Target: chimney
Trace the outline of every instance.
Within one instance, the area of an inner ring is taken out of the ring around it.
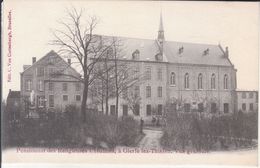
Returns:
[[[36,61],[36,57],[32,57],[32,63],[33,65]]]
[[[71,65],[71,59],[67,59],[69,65]]]
[[[229,52],[228,47],[226,47],[225,56],[228,57],[229,57]]]

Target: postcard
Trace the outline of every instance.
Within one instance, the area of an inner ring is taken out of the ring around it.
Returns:
[[[17,165],[21,167],[38,166],[42,164],[66,166],[72,165],[117,166],[181,166],[185,167],[202,166],[233,166],[258,167],[258,123],[259,49],[259,2],[253,2],[136,1],[76,1],[62,0],[56,1],[10,0],[2,2],[2,85],[1,120],[2,146],[2,167],[12,167]]]

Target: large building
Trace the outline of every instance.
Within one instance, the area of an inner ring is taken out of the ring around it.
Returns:
[[[125,54],[122,60],[134,66],[135,73],[144,74],[145,80],[135,87],[141,98],[140,105],[137,106],[138,110],[135,116],[149,119],[154,115],[163,115],[166,104],[170,105],[173,110],[180,110],[186,112],[202,112],[216,114],[233,113],[236,109],[236,70],[230,60],[229,55],[228,48],[223,49],[221,45],[201,44],[181,42],[167,41],[164,35],[163,21],[161,16],[158,33],[158,37],[154,40],[130,38],[124,37],[117,37],[124,45]],[[132,113],[124,99],[120,99],[119,106],[119,116]],[[110,99],[110,113],[115,114],[115,99]]]
[[[46,111],[53,111],[57,110],[64,111],[67,105],[72,104],[80,107],[82,91],[83,89],[82,85],[75,77],[80,78],[80,74],[74,69],[70,65],[72,60],[68,59],[68,62],[64,61],[58,54],[53,51],[51,51],[39,60],[37,62],[35,57],[32,58],[32,65],[24,65],[24,70],[21,74],[21,99],[23,115],[25,117],[39,117],[39,112],[42,109]]]
[[[162,18],[161,16],[157,38],[153,40],[122,37],[116,37],[123,43],[124,57],[118,61],[125,62],[133,68],[133,76],[144,76],[144,78],[135,84],[133,89],[140,98],[139,104],[135,106],[135,112],[129,107],[129,103],[125,100],[122,94],[119,100],[119,107],[118,114],[115,113],[115,108],[116,102],[114,98],[109,98],[109,114],[121,116],[124,115],[133,115],[137,118],[150,119],[155,115],[160,116],[164,114],[166,107],[171,107],[171,111],[196,112],[200,112],[214,114],[228,114],[237,110],[236,77],[236,70],[231,62],[229,58],[228,48],[223,49],[220,45],[190,43],[169,41],[165,40]],[[57,54],[53,50],[36,62],[36,58],[33,58],[33,65],[24,65],[24,70],[21,74],[21,95],[23,106],[25,116],[34,116],[39,109],[44,109],[48,110],[59,109],[63,112],[67,104],[73,104],[79,106],[81,102],[82,88],[81,84],[71,76],[81,76],[78,72],[70,66],[70,59],[67,63]],[[57,74],[58,71],[68,75],[56,76],[51,73]],[[30,108],[25,102],[30,102]],[[113,38],[106,36],[100,36],[106,38]],[[98,108],[101,109],[99,104]]]

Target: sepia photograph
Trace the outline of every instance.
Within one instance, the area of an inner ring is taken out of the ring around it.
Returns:
[[[2,3],[2,42],[1,71],[2,75],[1,128],[2,167],[10,167],[16,164],[26,167],[26,164],[59,164],[63,167],[70,164],[93,165],[109,164],[114,165],[133,165],[212,166],[217,165],[258,167],[258,118],[259,56],[259,2],[197,1],[106,1],[60,0],[54,1],[10,0]]]

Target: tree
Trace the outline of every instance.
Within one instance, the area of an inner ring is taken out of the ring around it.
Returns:
[[[122,96],[122,93],[126,93],[127,91],[128,90],[138,82],[139,84],[142,79],[140,74],[133,74],[134,70],[136,69],[136,65],[127,61],[125,61],[124,56],[124,42],[119,39],[115,37],[103,37],[108,39],[107,40],[107,41],[111,41],[112,46],[108,50],[106,56],[99,60],[97,71],[100,74],[99,77],[100,82],[96,82],[95,85],[102,85],[105,87],[99,86],[95,86],[103,89],[104,90],[98,93],[100,94],[104,93],[106,107],[105,109],[107,115],[108,113],[108,102],[109,98],[115,98],[115,112],[118,116],[119,100]],[[102,97],[102,95],[96,97]],[[102,102],[101,105],[103,106]]]
[[[113,84],[112,80],[114,80],[112,77],[114,67],[111,63],[109,64],[108,60],[111,55],[110,54],[110,50],[108,50],[105,57],[99,62],[97,67],[95,69],[95,73],[99,74],[97,77],[97,78],[93,84],[92,83],[91,89],[94,95],[94,99],[98,101],[96,102],[99,104],[101,104],[102,112],[104,112],[104,102],[105,104],[105,112],[107,116],[108,114],[108,101],[109,99],[112,95],[113,88]]]
[[[77,61],[75,63],[79,64],[82,71],[82,77],[70,76],[74,78],[83,83],[83,95],[81,105],[81,113],[83,122],[87,121],[86,120],[87,101],[88,99],[89,89],[94,80],[96,79],[98,74],[94,74],[94,69],[97,63],[103,57],[106,52],[113,44],[108,42],[104,42],[101,36],[95,35],[94,32],[98,23],[97,17],[93,16],[89,16],[86,18],[83,17],[83,11],[81,10],[79,11],[74,8],[67,11],[67,16],[66,21],[59,21],[63,29],[55,29],[53,32],[54,40],[51,41],[51,44],[59,47],[59,53],[65,56],[69,56]]]
[[[127,96],[128,89],[129,90],[138,83],[139,83],[143,80],[142,79],[140,74],[134,74],[133,72],[136,68],[137,67],[132,64],[134,63],[129,63],[123,60],[124,52],[124,48],[123,50],[124,43],[118,39],[117,38],[113,38],[113,56],[114,68],[115,88],[116,108],[116,115],[118,115],[119,102],[119,98],[120,98],[122,93],[125,92]],[[132,96],[136,96],[139,94],[136,94],[128,96],[128,98],[136,98],[136,101],[140,101],[139,98],[141,97],[134,97]],[[136,108],[136,104],[134,108]],[[135,111],[133,108],[133,112]]]
[[[125,97],[125,101],[126,100],[129,107],[133,113],[134,114],[136,115],[137,112],[135,111],[137,110],[136,107],[140,105],[141,101],[141,96],[140,98],[139,94],[135,93],[132,91]]]

